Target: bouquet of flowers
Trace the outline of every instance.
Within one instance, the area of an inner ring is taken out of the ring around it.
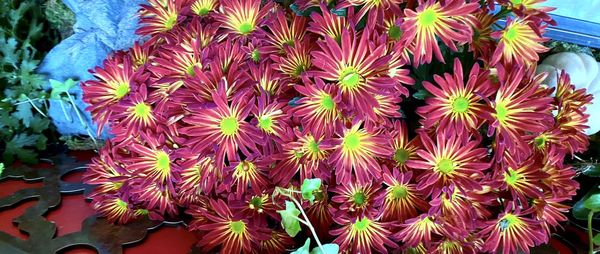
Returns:
[[[283,0],[151,0],[139,10],[141,39],[130,50],[115,52],[92,72],[97,79],[83,83],[84,98],[98,126],[109,126],[112,137],[86,170],[85,181],[97,186],[91,196],[97,212],[113,222],[123,223],[143,217],[159,220],[183,218],[199,237],[198,246],[204,250],[225,253],[280,253],[300,247],[296,253],[308,253],[309,241],[302,245],[307,236],[317,243],[312,253],[385,253],[389,252],[432,253],[529,252],[529,248],[547,242],[553,229],[566,219],[567,204],[578,188],[574,169],[564,163],[566,157],[587,150],[585,105],[592,99],[584,90],[577,90],[563,72],[555,89],[543,84],[547,74],[535,74],[539,53],[547,51],[543,34],[547,25],[554,23],[539,0],[327,0]]]

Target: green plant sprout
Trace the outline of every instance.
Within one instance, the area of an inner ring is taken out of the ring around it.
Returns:
[[[310,243],[310,238],[307,239],[304,245],[290,254],[337,254],[339,250],[339,246],[336,244],[322,244],[316,233],[314,226],[312,225],[301,204],[302,200],[306,200],[312,205],[315,199],[315,194],[318,194],[321,190],[321,179],[316,178],[314,179],[304,179],[300,189],[300,191],[290,188],[286,188],[276,187],[272,196],[273,200],[278,195],[286,196],[289,200],[285,200],[285,209],[276,211],[282,216],[282,226],[288,235],[295,237],[301,230],[300,223],[301,223],[308,227],[318,246],[309,251]],[[295,196],[299,194],[302,197],[299,201]],[[302,218],[298,217],[301,213]]]

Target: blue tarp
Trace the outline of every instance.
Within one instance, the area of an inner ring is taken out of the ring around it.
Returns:
[[[62,0],[75,13],[77,21],[74,25],[74,34],[63,41],[51,50],[42,62],[38,70],[39,73],[47,74],[48,79],[64,81],[70,78],[77,80],[88,80],[94,77],[87,71],[100,64],[111,51],[130,48],[138,38],[135,34],[138,20],[136,14],[139,9],[139,5],[146,2],[145,0]],[[80,123],[74,110],[68,103],[63,103],[70,115],[67,119],[58,101],[51,100],[49,114],[61,135],[68,135],[87,134],[84,126]],[[81,100],[82,91],[78,85],[69,91],[76,96],[76,103],[93,132],[96,133],[96,126],[92,124],[90,114],[84,111],[87,105]]]

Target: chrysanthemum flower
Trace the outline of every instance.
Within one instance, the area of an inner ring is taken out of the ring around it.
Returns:
[[[265,48],[265,53],[270,54],[270,53],[277,54],[284,53],[284,46],[286,45],[294,47],[296,42],[302,42],[305,37],[307,20],[305,17],[294,15],[290,23],[287,18],[284,11],[280,10],[275,13],[272,21],[266,26],[270,29],[266,34],[268,43],[271,45]]]
[[[575,196],[579,187],[579,183],[574,179],[578,173],[570,166],[563,166],[561,161],[564,157],[564,153],[560,155],[547,156],[545,160],[545,165],[540,169],[547,175],[541,181],[544,185],[554,193],[566,196]]]
[[[339,210],[338,213],[349,213],[355,215],[360,215],[369,214],[377,208],[376,205],[375,199],[378,195],[378,188],[369,183],[363,185],[357,184],[354,180],[349,182],[343,182],[335,188],[330,191],[336,194],[330,199],[338,205]],[[377,181],[374,185],[378,185]]]
[[[320,4],[321,13],[317,12],[311,13],[311,21],[309,24],[308,31],[322,36],[324,38],[330,38],[336,41],[340,41],[343,32],[350,24],[346,17],[336,15],[330,12],[324,4]]]
[[[280,253],[285,253],[295,244],[294,239],[289,236],[286,232],[279,230],[272,230],[271,233],[270,238],[267,240],[260,241],[260,246],[259,253],[273,254]]]
[[[269,1],[263,6],[261,7],[261,0],[250,0],[246,1],[238,0],[224,0],[220,2],[222,10],[217,13],[216,19],[220,22],[222,27],[226,29],[230,33],[239,36],[244,37],[258,30],[265,21],[265,17],[273,9],[273,2]]]
[[[254,99],[247,100],[246,94],[237,94],[233,99],[231,103],[228,103],[227,96],[221,88],[212,95],[215,107],[198,110],[184,120],[191,125],[180,130],[185,134],[191,137],[188,141],[192,146],[192,150],[198,152],[216,149],[216,163],[217,167],[222,168],[225,159],[232,161],[239,159],[238,148],[246,155],[252,154],[252,151],[257,151],[256,143],[262,138],[257,129],[245,120],[249,114],[254,104]],[[212,148],[215,143],[217,148]]]
[[[419,211],[423,212],[429,210],[429,205],[423,198],[420,193],[416,188],[416,184],[410,183],[412,176],[412,172],[403,173],[399,173],[395,170],[392,174],[388,173],[383,173],[383,182],[388,187],[381,193],[377,199],[377,203],[380,203],[381,207],[380,209],[382,214],[381,220],[393,222],[396,221],[402,223],[407,219],[416,217]]]
[[[191,5],[191,9],[196,15],[201,16],[205,16],[211,12],[213,12],[217,10],[219,6],[219,1],[217,0],[194,0]]]
[[[409,92],[405,85],[412,85],[416,82],[410,75],[410,70],[401,67],[410,62],[408,61],[406,54],[406,50],[403,50],[403,47],[394,47],[389,49],[391,57],[388,64],[389,64],[388,76],[393,79],[396,83],[396,91],[401,95],[408,96]]]
[[[130,204],[128,204],[126,200],[118,195],[109,194],[107,195],[97,196],[93,198],[92,205],[94,208],[101,216],[106,217],[107,221],[116,222],[123,224],[128,222],[135,218],[133,210]]]
[[[418,150],[419,146],[419,137],[412,140],[408,140],[408,130],[404,121],[398,120],[393,123],[393,129],[391,130],[392,138],[391,147],[394,152],[392,158],[395,163],[395,168],[403,172],[410,170],[406,164],[407,160],[414,160],[418,158],[416,151]]]
[[[91,80],[82,83],[82,88],[84,92],[83,100],[89,105],[86,110],[90,111],[95,120],[99,124],[98,133],[100,133],[103,127],[111,116],[113,112],[110,107],[115,104],[129,94],[138,76],[136,73],[129,58],[125,57],[121,62],[115,58],[108,58],[103,63],[103,68],[96,67],[92,73],[97,80]]]
[[[417,178],[418,185],[418,189],[425,190],[427,194],[441,190],[442,186],[447,186],[453,182],[459,189],[478,190],[480,186],[477,181],[483,176],[483,171],[489,167],[489,163],[484,161],[487,156],[487,152],[485,148],[479,147],[479,142],[475,140],[465,141],[464,138],[456,136],[456,133],[438,133],[434,142],[427,133],[419,133],[424,149],[416,151],[421,159],[408,161],[407,165],[413,168],[427,170]]]
[[[475,14],[477,21],[474,27],[474,34],[472,42],[469,45],[469,50],[473,52],[474,56],[485,60],[487,59],[491,59],[496,43],[492,35],[493,30],[492,27],[497,21],[497,17],[489,13],[488,9],[482,9]]]
[[[455,57],[454,64],[454,71],[453,76],[447,73],[443,76],[434,75],[434,79],[438,86],[436,86],[424,80],[423,86],[434,96],[426,99],[427,105],[419,108],[416,112],[423,117],[422,122],[425,128],[430,128],[438,126],[439,129],[447,129],[460,134],[476,130],[481,124],[481,115],[487,110],[485,104],[481,101],[492,94],[491,83],[488,77],[489,73],[485,71],[480,72],[480,68],[478,64],[473,65],[465,85],[462,65],[459,59]]]
[[[396,93],[382,95],[378,94],[374,96],[377,103],[377,106],[373,108],[373,116],[368,116],[365,121],[365,126],[368,128],[374,128],[380,126],[388,126],[390,123],[390,119],[394,119],[401,118],[400,108],[399,104],[403,99]]]
[[[358,122],[350,128],[343,131],[336,140],[336,147],[329,160],[335,166],[336,170],[337,182],[349,183],[351,180],[352,173],[353,171],[359,184],[365,184],[374,178],[378,180],[381,176],[381,167],[377,161],[377,157],[388,157],[391,153],[388,137],[378,132],[366,130],[360,127],[362,123]]]
[[[151,42],[147,42],[142,44],[136,41],[133,46],[129,51],[129,56],[131,59],[132,64],[135,70],[136,70],[142,66],[144,66],[148,61],[150,56],[150,52],[154,50],[153,48],[153,44]]]
[[[542,21],[555,26],[556,22],[550,17],[549,13],[555,10],[557,8],[544,6],[539,5],[547,0],[508,0],[512,5],[513,11],[520,17],[527,17],[533,20],[536,20],[537,23],[541,23]]]
[[[427,214],[422,214],[417,217],[409,219],[402,224],[403,229],[398,232],[394,237],[404,242],[406,246],[411,247],[415,247],[422,243],[426,245],[430,244],[434,235],[443,235],[446,229],[445,229],[444,225],[437,221],[436,218],[432,217]]]
[[[289,142],[283,145],[281,153],[274,154],[273,158],[280,161],[276,165],[271,172],[272,182],[287,184],[294,176],[300,170],[300,181],[313,177],[328,178],[329,173],[325,170],[324,165],[328,157],[333,146],[324,142],[322,138],[316,138],[310,134],[306,133],[296,133],[296,136],[299,136],[297,140]]]
[[[315,84],[305,82],[303,86],[295,84],[294,89],[304,96],[296,102],[299,105],[292,109],[295,115],[297,115],[301,120],[303,127],[310,130],[313,135],[320,136],[331,137],[335,131],[337,129],[341,127],[341,107],[341,96],[337,91],[336,87],[331,85],[327,85],[320,79],[316,79]]]
[[[245,198],[237,198],[234,193],[230,194],[230,207],[235,210],[239,210],[247,216],[251,217],[252,216],[262,219],[265,214],[275,219],[278,215],[276,211],[276,207],[271,196],[267,193],[264,192],[260,194],[247,194]]]
[[[373,95],[379,94],[384,91],[393,89],[395,84],[386,74],[387,70],[387,63],[391,57],[385,55],[386,51],[386,44],[375,45],[369,41],[369,35],[368,30],[363,31],[362,35],[358,36],[347,30],[343,30],[341,38],[341,44],[328,37],[323,41],[318,41],[321,51],[316,51],[312,53],[313,59],[313,63],[319,70],[313,71],[313,76],[321,78],[329,81],[336,82],[342,95],[342,99],[358,116],[373,115],[373,107],[377,107],[377,102]]]
[[[193,201],[195,196],[197,196],[201,193],[208,194],[212,192],[217,182],[222,180],[223,176],[221,171],[216,169],[213,157],[204,156],[198,159],[189,159],[188,161],[181,163],[180,179],[182,180],[177,185],[181,197],[180,198],[187,201]]]
[[[180,0],[149,0],[149,5],[142,5],[142,9],[140,11],[140,23],[142,26],[135,33],[143,36],[151,36],[169,31],[174,28],[183,17],[179,15],[184,1]]]
[[[547,121],[551,121],[552,116],[550,111],[551,107],[552,98],[548,96],[549,90],[540,87],[541,79],[545,76],[541,75],[533,76],[532,70],[525,70],[524,67],[515,67],[511,69],[505,69],[501,67],[498,70],[500,82],[500,87],[496,94],[495,100],[490,102],[491,112],[483,114],[482,117],[486,118],[490,124],[488,130],[488,137],[496,131],[496,159],[500,159],[505,155],[504,151],[507,150],[514,156],[521,155],[528,156],[531,150],[524,140],[523,136],[525,132],[534,133],[540,133],[546,130],[546,125]],[[529,77],[534,77],[530,80],[529,81]]]
[[[332,212],[335,210],[329,201],[328,190],[326,186],[322,185],[320,190],[316,192],[315,199],[314,203],[307,208],[306,213],[313,226],[317,232],[318,237],[321,239],[329,239],[331,235],[329,231],[334,222]]]
[[[209,200],[210,211],[204,214],[207,220],[206,224],[200,225],[196,229],[206,233],[197,244],[205,251],[209,251],[220,245],[220,252],[225,253],[253,253],[253,246],[259,246],[261,241],[265,241],[270,239],[269,234],[251,224],[247,219],[243,218],[236,214],[232,213],[227,204],[221,200]]]
[[[547,237],[541,229],[539,221],[526,217],[528,215],[517,211],[511,211],[508,207],[505,212],[499,216],[497,220],[488,222],[486,227],[480,232],[484,235],[488,235],[482,250],[488,252],[496,252],[504,254],[515,253],[519,251],[529,252],[529,247],[533,247],[546,241]]]
[[[113,153],[111,143],[107,143],[99,152],[99,156],[92,159],[83,177],[84,182],[88,184],[95,185],[96,187],[95,191],[91,196],[100,195],[105,195],[105,193],[114,192],[120,189],[130,177],[129,172],[124,168],[118,165],[120,162],[121,157]]]
[[[268,163],[257,158],[250,157],[245,160],[237,162],[235,161],[230,163],[231,165],[228,180],[226,179],[222,187],[231,192],[232,187],[236,187],[234,192],[237,198],[241,198],[246,191],[252,190],[256,194],[261,194],[269,184],[267,180],[267,171]]]
[[[147,101],[146,87],[142,84],[137,92],[131,95],[128,100],[122,101],[119,105],[115,107],[116,112],[114,116],[121,119],[119,123],[113,126],[113,133],[123,133],[119,135],[129,136],[135,133],[148,128],[154,129],[156,126],[157,117],[153,109],[153,105]]]
[[[167,185],[156,183],[150,183],[148,184],[143,184],[138,188],[132,190],[132,194],[136,195],[136,200],[142,202],[148,210],[153,210],[159,213],[155,214],[159,218],[152,218],[154,214],[150,214],[152,219],[164,219],[164,215],[167,214],[171,216],[174,216],[178,214],[178,210],[176,200],[174,196],[176,194],[173,188]]]
[[[391,8],[397,8],[404,0],[345,0],[338,3],[335,9],[340,9],[357,6],[361,6],[359,11],[356,15],[356,21],[361,19],[368,14],[373,14],[368,17],[376,20],[378,15],[383,15],[384,11],[389,12]]]
[[[255,88],[256,94],[260,94],[262,96],[262,91],[266,92],[271,96],[282,93],[288,87],[282,84],[283,75],[271,67],[269,62],[264,62],[258,65],[250,65],[249,70],[250,72],[249,79],[253,84]]]
[[[541,225],[544,229],[547,235],[551,235],[552,233],[551,229],[552,229],[558,226],[563,222],[568,220],[566,214],[570,211],[570,206],[562,203],[572,200],[572,196],[560,196],[551,192],[545,192],[543,198],[533,199],[532,206],[536,219],[541,222]]]
[[[258,104],[254,113],[256,120],[255,124],[257,128],[264,133],[268,135],[272,135],[279,138],[289,136],[291,132],[287,118],[286,119],[287,115],[284,111],[284,107],[288,104],[282,102],[270,101],[269,97],[263,89],[263,91],[258,99]]]
[[[504,30],[497,31],[492,33],[493,38],[500,39],[497,47],[490,62],[491,65],[496,65],[501,59],[504,63],[531,64],[537,62],[539,59],[539,53],[545,52],[549,49],[541,44],[549,39],[547,39],[542,37],[544,27],[537,26],[528,20],[517,19],[511,20],[509,19]]]
[[[184,78],[189,76],[193,76],[203,68],[201,53],[197,45],[189,45],[181,44],[183,45],[172,46],[160,50],[158,54],[160,56],[153,59],[149,68],[154,74],[160,77],[179,78]]]
[[[367,254],[372,253],[387,253],[387,249],[386,246],[390,248],[396,248],[399,246],[390,239],[392,232],[388,229],[391,224],[384,222],[379,222],[376,218],[368,216],[358,216],[350,218],[346,216],[342,216],[340,217],[334,217],[335,222],[342,227],[338,229],[334,229],[330,231],[331,234],[338,237],[333,242],[340,245],[340,250],[346,250],[352,253],[363,253]]]
[[[303,41],[294,41],[294,47],[284,46],[284,56],[270,55],[271,59],[275,62],[275,64],[280,72],[288,76],[294,80],[298,80],[301,76],[304,73],[312,67],[310,52],[312,51],[312,44],[307,38]]]
[[[179,167],[174,163],[176,156],[168,147],[163,145],[164,141],[147,135],[142,132],[142,139],[146,141],[147,144],[143,144],[135,143],[131,145],[131,151],[137,155],[130,159],[131,164],[127,166],[132,172],[145,174],[147,180],[163,183],[171,182],[177,174]]]
[[[517,168],[516,169],[509,167],[502,173],[498,171],[498,176],[496,177],[501,185],[499,188],[509,190],[513,196],[515,200],[518,199],[525,203],[531,198],[539,198],[542,194],[540,187],[541,180],[547,176],[543,172],[539,170],[542,166],[533,158],[530,158]]]
[[[445,62],[437,42],[438,38],[453,51],[457,51],[457,47],[455,43],[462,44],[472,41],[473,30],[471,26],[474,19],[473,13],[479,8],[479,3],[467,3],[463,0],[448,0],[441,2],[428,0],[420,4],[415,11],[408,8],[404,10],[405,16],[404,22],[401,27],[404,32],[402,39],[405,45],[411,44],[414,48],[413,53],[414,57],[413,64],[418,65],[424,63],[430,63],[434,54],[439,61]]]

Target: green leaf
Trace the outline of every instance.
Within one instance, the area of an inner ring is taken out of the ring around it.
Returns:
[[[37,163],[36,153],[31,149],[25,148],[28,147],[38,146],[38,139],[40,139],[41,135],[29,135],[25,133],[21,133],[16,135],[7,143],[3,156],[4,161],[10,164],[17,158],[26,163]]]
[[[324,244],[323,247],[325,253],[323,253],[319,247],[318,246],[312,249],[313,250],[309,253],[311,254],[338,254],[339,250],[339,246],[336,244]]]
[[[5,168],[4,164],[0,162],[0,175],[1,175]]]
[[[16,107],[16,111],[12,114],[12,116],[22,121],[23,125],[27,128],[31,127],[30,126],[31,121],[33,117],[32,108],[32,106],[27,99],[23,99],[19,98],[19,103]],[[23,94],[22,97],[24,96]]]
[[[593,243],[596,245],[600,245],[600,234],[596,234],[593,238]]]
[[[426,98],[431,96],[431,95],[427,90],[423,89],[419,89],[416,93],[413,94],[413,97],[420,100],[425,100]]]
[[[297,218],[300,213],[301,213],[292,202],[288,201],[286,201],[286,209],[284,210],[278,210],[277,212],[281,215],[282,219],[282,227],[285,229],[286,233],[292,237],[294,237],[301,231],[300,224],[300,223]]]
[[[32,118],[30,123],[30,127],[34,133],[41,133],[49,127],[50,121],[49,119],[40,117],[36,115]]]
[[[586,198],[583,202],[583,206],[588,209],[595,212],[600,211],[600,193],[596,193],[598,194],[593,194]]]
[[[320,189],[321,183],[321,179],[317,178],[313,179],[304,179],[304,180],[301,186],[301,192],[303,199],[310,200],[308,201],[312,204],[314,201],[315,197],[314,192]]]
[[[50,96],[51,100],[52,99],[60,100],[62,98],[62,94],[64,93],[68,93],[69,89],[70,89],[76,85],[75,81],[71,79],[66,80],[64,83],[50,78],[49,82],[52,89]]]
[[[290,253],[291,254],[310,254],[309,250],[310,244],[310,238],[308,238],[307,240],[306,238],[305,244],[301,247]]]

